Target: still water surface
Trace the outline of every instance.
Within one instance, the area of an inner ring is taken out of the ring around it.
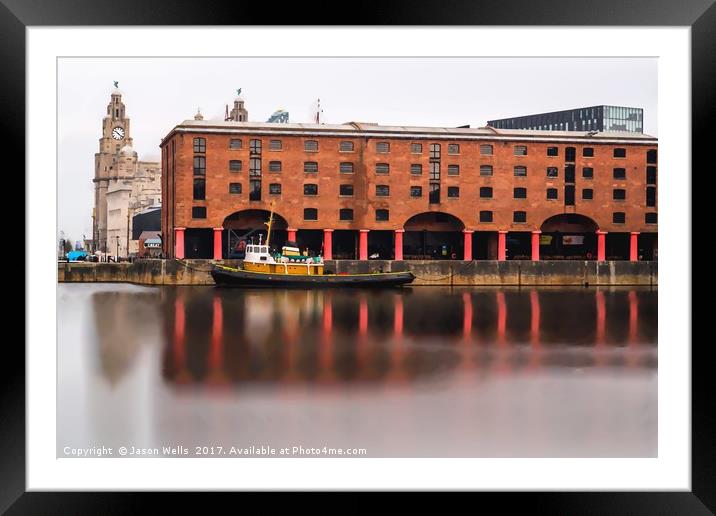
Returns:
[[[193,457],[196,446],[239,450],[261,453],[261,448],[363,448],[369,457],[654,457],[657,453],[657,289],[492,289],[427,287],[398,290],[358,291],[246,290],[203,287],[144,287],[121,284],[59,284],[58,289],[58,457],[69,456],[67,448],[113,447],[157,448],[185,446]]]

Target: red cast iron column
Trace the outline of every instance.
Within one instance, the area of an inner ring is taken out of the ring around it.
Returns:
[[[394,260],[403,260],[403,239],[404,229],[395,229],[395,240],[394,247],[395,245],[394,256]]]
[[[214,233],[214,237],[213,258],[215,260],[222,260],[222,236],[223,226],[218,228],[213,228]]]
[[[332,260],[332,235],[333,229],[324,229],[323,256],[324,260]]]
[[[531,259],[534,261],[540,261],[540,250],[539,248],[541,231],[532,231],[531,250]]]
[[[506,260],[506,237],[507,231],[501,230],[498,233],[498,261],[502,261]]]
[[[361,229],[359,235],[359,260],[368,260],[368,234],[369,230]]]
[[[175,235],[175,246],[174,257],[177,259],[184,259],[185,246],[184,241],[184,237],[185,227],[174,227]]]
[[[606,252],[605,251],[605,237],[607,232],[599,230],[597,232],[597,261],[605,261]]]
[[[474,230],[463,230],[464,238],[464,249],[463,260],[468,261],[472,261],[472,241]]]
[[[630,237],[630,261],[638,261],[638,238],[639,232],[631,232]]]

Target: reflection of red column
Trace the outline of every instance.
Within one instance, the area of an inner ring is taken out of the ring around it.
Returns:
[[[296,229],[288,228],[287,231],[287,240],[295,243],[296,241],[296,234],[297,230]]]
[[[185,306],[183,298],[178,296],[175,301],[175,319],[173,348],[174,362],[174,378],[177,383],[184,383],[190,381],[191,377],[187,369],[186,359],[185,338],[185,327],[186,323],[185,314]]]
[[[468,261],[472,261],[472,242],[474,230],[463,230],[464,238],[464,249],[463,260]]]
[[[596,291],[596,296],[597,325],[596,335],[597,345],[604,344],[605,336],[605,324],[606,314],[605,299],[604,292],[600,291]]]
[[[628,292],[629,308],[629,342],[634,344],[637,340],[638,328],[638,300],[636,292],[632,290]]]
[[[212,324],[212,338],[208,361],[209,371],[209,381],[213,383],[223,383],[226,379],[223,373],[223,312],[220,295],[215,295],[213,301]]]
[[[532,231],[531,242],[531,259],[534,261],[540,261],[540,247],[539,249],[541,231]]]
[[[462,294],[463,304],[463,338],[468,341],[471,337],[472,331],[473,309],[472,300],[470,293],[466,292]]]
[[[394,260],[403,260],[403,239],[404,229],[395,229],[395,241]]]
[[[607,232],[599,230],[597,232],[597,261],[605,261],[605,255],[606,257],[605,248],[605,237]]]
[[[539,347],[540,342],[540,338],[539,334],[540,330],[540,311],[539,296],[537,290],[532,290],[530,293],[531,319],[530,331],[531,341],[534,347]]]
[[[631,232],[630,237],[630,261],[638,261],[638,238],[639,232]]]
[[[498,231],[498,260],[503,261],[506,259],[506,237],[507,231],[500,230],[502,231]]]
[[[361,296],[359,304],[359,334],[364,337],[367,333],[368,325],[368,306],[367,299],[363,296]]]
[[[359,260],[368,260],[368,234],[369,230],[361,229],[359,235]]]
[[[223,227],[213,228],[214,234],[214,238],[213,259],[216,260],[222,260],[222,235]]]
[[[323,311],[322,330],[319,355],[319,362],[323,377],[332,377],[332,364],[333,360],[332,351],[332,304],[330,294],[325,294],[323,304]]]
[[[503,345],[505,341],[506,327],[506,315],[507,317],[506,308],[505,295],[503,291],[498,291],[496,296],[497,300],[498,316],[498,342]]]
[[[323,259],[328,260],[332,260],[332,235],[333,229],[324,229]]]
[[[403,335],[404,308],[403,303],[403,299],[401,295],[396,295],[395,299],[394,316],[394,336],[396,340],[401,339]]]
[[[174,257],[177,259],[184,259],[184,249],[185,251],[184,237],[185,227],[174,227],[175,235],[175,244]]]

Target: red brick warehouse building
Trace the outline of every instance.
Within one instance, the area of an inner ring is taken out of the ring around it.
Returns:
[[[657,246],[657,138],[637,133],[599,133],[478,128],[393,127],[353,122],[339,125],[260,123],[241,121],[205,121],[199,118],[176,125],[161,142],[163,193],[162,229],[165,255],[177,258],[231,258],[241,237],[263,235],[272,203],[275,215],[271,246],[291,240],[329,259],[365,259],[376,254],[382,259],[655,259]]]

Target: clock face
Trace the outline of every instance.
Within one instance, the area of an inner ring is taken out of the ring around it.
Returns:
[[[112,131],[112,138],[116,140],[122,140],[124,137],[124,129],[121,127],[115,127]]]

